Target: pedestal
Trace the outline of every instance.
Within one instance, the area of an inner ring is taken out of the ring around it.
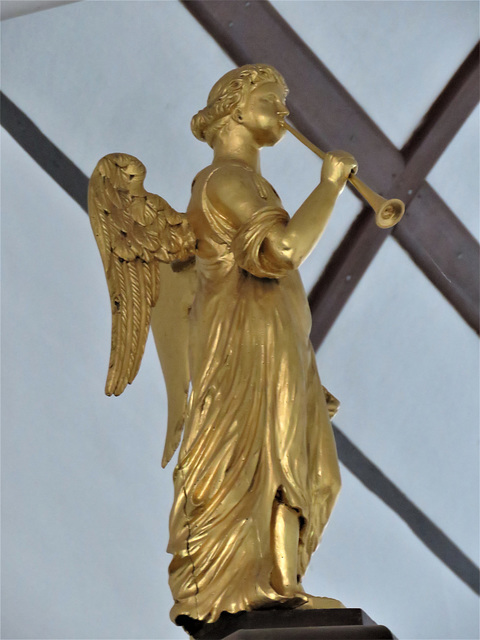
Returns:
[[[334,640],[355,640],[359,639],[372,640],[392,639],[396,637],[384,626],[378,625],[361,609],[344,609],[298,610],[271,610],[244,612],[233,615],[224,613],[216,623],[204,625],[201,629],[189,629],[191,636],[196,640]]]

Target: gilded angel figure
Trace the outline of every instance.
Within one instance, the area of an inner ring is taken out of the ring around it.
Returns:
[[[169,415],[163,465],[167,464],[182,439],[174,477],[174,502],[170,517],[169,580],[174,602],[170,618],[187,627],[190,620],[213,622],[223,613],[270,607],[297,607],[309,602],[300,582],[329,518],[340,487],[340,475],[330,420],[339,402],[321,386],[309,334],[312,320],[298,269],[320,238],[336,200],[357,163],[349,153],[335,152],[326,155],[319,184],[290,219],[274,189],[260,174],[259,149],[279,142],[285,130],[287,86],[279,73],[269,65],[257,64],[234,69],[222,77],[210,91],[207,106],[192,118],[193,135],[213,147],[214,161],[196,176],[186,214],[177,213],[162,198],[144,191],[145,168],[135,157],[113,153],[99,161],[89,185],[89,212],[107,275],[112,307],[112,348],[106,393],[118,395],[136,376],[151,323],[167,386]]]

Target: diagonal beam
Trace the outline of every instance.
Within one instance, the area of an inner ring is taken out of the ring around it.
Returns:
[[[412,200],[407,194],[408,209],[403,220],[394,230],[393,237],[408,253],[414,262],[475,331],[479,333],[479,291],[480,255],[477,241],[430,186],[424,181]],[[375,256],[385,238],[375,226],[370,209],[365,208],[357,217],[325,267],[323,272],[310,293],[309,300],[313,320],[312,324],[311,339],[314,349],[318,349],[371,261]]]
[[[314,349],[317,351],[368,267],[388,235],[385,230],[381,230],[376,226],[370,207],[365,207],[352,224],[337,248],[331,256],[322,273],[312,289],[308,298],[312,316],[312,326],[310,338]]]
[[[477,241],[424,179],[479,101],[479,47],[478,43],[448,83],[402,150],[406,163],[403,172],[393,180],[390,192],[404,201],[408,207],[405,217],[400,224],[392,229],[393,236],[406,251],[417,265],[475,331],[479,333],[479,263],[480,255]],[[387,233],[378,230],[373,223],[370,211],[366,207],[354,222],[328,263],[312,291],[309,299],[314,319],[311,338],[314,348],[318,348],[338,316],[353,290],[386,238]]]
[[[393,238],[407,251],[414,262],[443,294],[470,326],[479,334],[479,307],[480,289],[479,285],[480,263],[480,255],[478,242],[445,204],[428,183],[424,181],[411,202],[404,221],[394,229]]]
[[[468,117],[478,102],[479,98],[479,63],[480,43],[477,43],[434,102],[409,140],[402,149],[402,154],[407,163],[407,167],[402,178],[402,182],[416,181],[415,173],[419,168],[423,174],[428,174],[431,169],[458,131],[460,126]]]
[[[68,157],[45,136],[42,132],[6,95],[0,92],[0,103],[1,125],[16,141],[43,169],[49,175],[86,211],[87,203],[88,178]]]
[[[402,195],[411,194],[409,209],[402,223],[393,229],[393,236],[434,284],[457,310],[471,327],[479,333],[479,321],[480,289],[479,283],[480,257],[478,242],[442,201],[432,188],[423,180],[479,101],[479,71],[480,47],[477,43],[425,116],[422,122],[402,150],[406,163],[405,171],[395,183],[394,190]]]
[[[411,202],[421,187],[421,201],[428,210],[437,211],[445,236],[454,236],[454,240],[441,248],[433,260],[430,249],[433,242],[431,226],[417,221],[417,217],[410,213],[397,229],[394,236],[409,253],[417,264],[455,307],[468,323],[478,332],[478,297],[471,296],[479,277],[475,269],[478,244],[434,191],[423,182],[428,172],[470,113],[478,100],[478,46],[470,55],[449,83],[403,150],[397,150],[336,79],[268,2],[231,2],[227,0],[190,0],[183,3],[237,64],[260,61],[272,64],[284,75],[291,90],[289,101],[294,124],[317,145],[324,148],[340,147],[349,148],[361,161],[361,177],[376,190]],[[365,209],[354,223],[330,261],[310,296],[313,320],[312,341],[317,349],[389,233],[378,229],[371,219],[371,212]],[[460,251],[459,246],[465,249],[463,263],[467,268],[452,271],[449,266]]]
[[[342,462],[360,481],[368,489],[373,493],[397,514],[410,528],[417,537],[447,566],[478,595],[480,595],[480,571],[473,561],[429,519],[427,515],[423,512],[367,457],[352,443],[339,428],[332,424],[334,432],[339,457]]]

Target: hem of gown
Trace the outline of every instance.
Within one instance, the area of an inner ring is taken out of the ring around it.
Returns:
[[[223,613],[236,614],[245,611],[261,610],[279,608],[296,608],[308,603],[308,595],[301,592],[294,596],[284,596],[276,592],[272,589],[270,594],[259,598],[256,602],[247,605],[235,603],[218,609],[216,606],[213,613],[209,612],[195,616],[191,614],[198,608],[195,596],[173,606],[170,612],[170,618],[175,625],[181,626],[188,630],[206,624],[212,624],[216,622]]]

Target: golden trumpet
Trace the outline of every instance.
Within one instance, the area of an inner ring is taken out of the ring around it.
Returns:
[[[405,204],[399,199],[394,198],[387,200],[375,192],[356,176],[353,173],[348,179],[351,184],[372,207],[375,213],[375,221],[378,227],[386,229],[395,225],[402,219],[405,209]],[[327,154],[312,143],[302,134],[285,121],[284,126],[291,133],[301,142],[323,160]]]

